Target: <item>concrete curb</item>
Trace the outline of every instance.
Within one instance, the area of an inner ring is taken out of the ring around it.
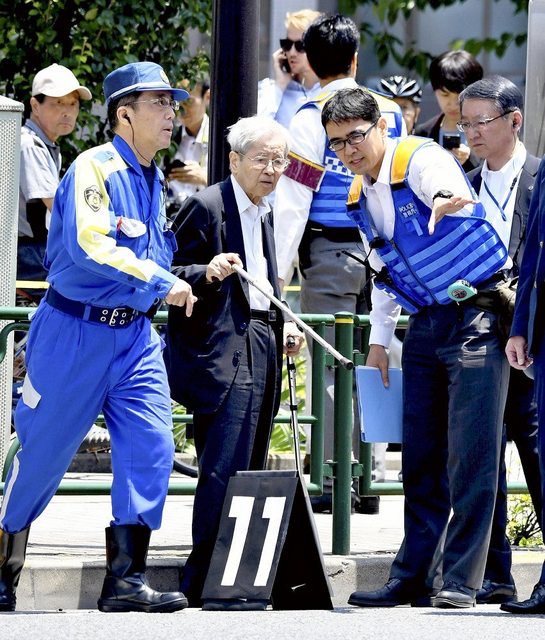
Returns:
[[[28,561],[23,571],[18,591],[18,610],[48,610],[95,609],[105,572],[104,559],[93,558],[82,560],[75,558],[47,558],[36,556]],[[349,596],[354,590],[370,590],[381,587],[387,580],[391,563],[394,557],[393,552],[360,556],[342,556],[324,555],[324,561],[334,594],[333,603],[335,607],[345,606]],[[154,559],[149,561],[148,576],[150,584],[158,590],[178,590],[185,558],[174,559]],[[541,564],[541,554],[533,552],[521,552],[521,558],[516,551],[514,555],[513,572],[521,600],[527,598],[539,576]]]

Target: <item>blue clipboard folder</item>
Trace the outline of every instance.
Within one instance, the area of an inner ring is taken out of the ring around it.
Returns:
[[[402,443],[402,419],[403,413],[402,390],[402,370],[398,368],[389,368],[389,378],[390,386],[385,388],[378,368],[365,366],[357,366],[355,370],[357,394],[361,428],[361,440],[365,442]]]

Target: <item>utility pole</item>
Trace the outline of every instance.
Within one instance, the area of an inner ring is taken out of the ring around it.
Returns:
[[[229,173],[228,155],[229,149],[226,140],[227,128],[240,118],[255,115],[257,105],[259,10],[259,3],[255,0],[214,0],[213,9],[211,63],[210,137],[209,142],[209,184],[213,184],[226,178]]]

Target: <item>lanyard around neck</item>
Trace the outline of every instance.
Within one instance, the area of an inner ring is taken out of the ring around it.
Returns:
[[[515,176],[511,184],[506,197],[502,205],[498,201],[492,193],[483,178],[482,182],[488,195],[500,212],[503,220],[507,222],[507,216],[505,212],[505,208],[510,200],[512,193],[521,172],[520,170]]]

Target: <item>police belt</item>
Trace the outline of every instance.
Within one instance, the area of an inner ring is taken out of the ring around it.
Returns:
[[[498,313],[502,311],[502,306],[503,302],[501,293],[498,289],[499,283],[508,283],[509,279],[506,272],[500,271],[488,279],[477,286],[477,294],[462,302],[476,307],[481,310],[494,313]]]
[[[155,314],[159,304],[155,304],[146,312],[141,312],[129,307],[106,308],[93,306],[69,299],[65,297],[51,287],[47,291],[45,298],[46,302],[52,307],[62,312],[97,324],[106,325],[113,328],[124,328],[128,326],[140,316],[145,316],[151,319]]]

